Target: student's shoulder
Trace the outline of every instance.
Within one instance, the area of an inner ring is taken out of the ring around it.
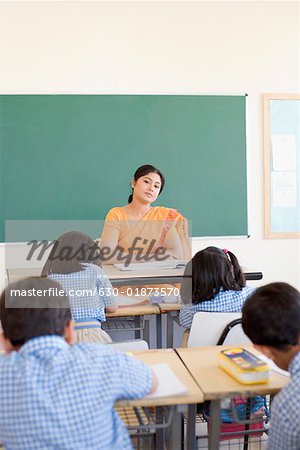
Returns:
[[[93,363],[109,360],[112,362],[113,360],[117,361],[120,357],[121,354],[111,349],[109,345],[94,343],[79,343],[71,346],[70,350],[72,354],[78,361],[82,360]]]
[[[7,354],[3,352],[0,353],[0,381],[4,381],[5,374],[11,374],[15,371],[17,371],[17,367],[18,363],[19,353],[14,351],[8,354]]]
[[[97,277],[102,277],[102,276],[106,277],[106,275],[103,269],[99,266],[95,264],[91,263],[84,263],[85,270],[84,271],[85,274],[89,274],[94,276]]]
[[[272,404],[272,410],[276,411],[280,414],[287,417],[293,417],[293,421],[297,416],[298,424],[300,424],[299,406],[300,398],[300,376],[298,376],[298,379],[291,379],[290,381],[275,397]]]
[[[247,296],[251,295],[256,289],[255,287],[249,286],[244,286],[242,289],[242,293],[246,295]]]

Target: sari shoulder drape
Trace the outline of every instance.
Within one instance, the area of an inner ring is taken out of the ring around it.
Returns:
[[[175,209],[159,206],[151,208],[148,213],[143,216],[140,220],[134,221],[128,220],[126,213],[123,207],[113,207],[108,213],[105,220],[105,224],[113,227],[119,229],[119,240],[118,244],[127,251],[132,245],[135,238],[143,239],[149,243],[154,239],[156,242],[155,247],[165,247],[166,240],[171,229],[175,227],[182,249],[183,259],[191,259],[191,248],[188,231],[188,221]],[[147,244],[145,250],[147,249]]]

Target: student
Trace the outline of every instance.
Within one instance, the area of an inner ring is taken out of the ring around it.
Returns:
[[[8,286],[0,297],[0,314],[3,331],[1,338],[4,349],[8,355],[0,357],[0,438],[5,448],[17,450],[122,449],[133,449],[127,430],[114,409],[114,404],[117,400],[139,398],[143,397],[155,389],[157,382],[151,370],[141,362],[127,355],[113,351],[108,346],[93,344],[73,344],[75,336],[67,297],[59,284],[46,278],[28,278]]]
[[[237,312],[241,311],[245,299],[253,292],[254,288],[246,287],[245,277],[236,257],[233,253],[226,249],[222,249],[211,246],[197,253],[186,267],[181,288],[181,297],[182,301],[185,305],[181,310],[179,316],[180,325],[190,330],[194,314],[200,311],[213,312]]]
[[[270,358],[281,368],[290,372],[292,381],[275,397],[271,407],[271,426],[269,436],[269,450],[300,450],[300,444],[300,318],[300,293],[289,284],[277,282],[259,288],[248,298],[243,307],[242,324],[244,331],[252,341],[257,349]]]
[[[111,338],[105,331],[101,329],[101,322],[105,321],[105,311],[109,312],[113,312],[117,310],[117,305],[116,298],[113,293],[113,289],[111,284],[101,267],[100,255],[100,251],[97,244],[88,236],[76,231],[71,231],[64,234],[57,239],[46,263],[42,271],[42,275],[59,282],[68,295],[70,302],[72,317],[75,322],[75,327],[77,342],[90,342],[107,343],[112,342]]]

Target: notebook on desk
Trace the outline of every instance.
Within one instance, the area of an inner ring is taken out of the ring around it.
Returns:
[[[175,260],[155,261],[151,262],[131,263],[129,265],[121,264],[114,264],[115,268],[121,271],[138,271],[153,270],[176,269],[180,269],[185,267],[188,261],[184,260],[179,260],[173,259]]]
[[[150,366],[156,375],[158,379],[158,387],[154,393],[147,395],[148,398],[155,397],[164,397],[178,395],[185,395],[188,391],[187,387],[179,380],[177,376],[169,365],[165,363],[159,363],[161,364],[152,365]]]

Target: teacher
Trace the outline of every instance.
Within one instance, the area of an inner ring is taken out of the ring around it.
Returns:
[[[126,261],[135,262],[143,262],[166,259],[191,259],[191,249],[189,240],[187,220],[175,209],[159,206],[151,206],[163,189],[166,181],[160,170],[151,165],[143,165],[137,169],[131,182],[132,192],[129,196],[127,205],[111,208],[106,217],[101,238],[101,248],[103,252],[105,262],[109,264]]]

